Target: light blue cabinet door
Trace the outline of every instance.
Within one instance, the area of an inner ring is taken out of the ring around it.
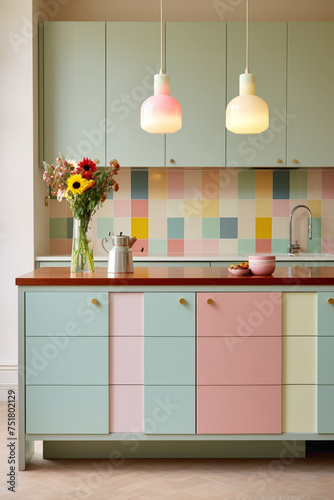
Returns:
[[[225,165],[225,97],[226,75],[226,24],[221,22],[204,22],[196,23],[176,22],[166,24],[166,70],[170,77],[170,94],[180,102],[182,109],[182,116],[183,122],[181,130],[173,134],[166,134],[166,166],[189,167],[217,167]]]
[[[158,336],[162,337],[191,336],[195,335],[195,293],[181,293],[145,293],[144,298],[144,326],[145,336]],[[179,303],[184,298],[185,303]]]
[[[107,27],[107,148],[107,159],[116,158],[123,167],[130,167],[134,166],[147,167],[152,166],[159,167],[164,166],[164,135],[158,134],[150,134],[140,128],[140,111],[142,103],[149,97],[153,95],[153,86],[154,74],[159,73],[160,65],[160,36],[159,23],[137,22],[108,22]]]
[[[106,164],[105,159],[105,22],[47,22],[44,26],[44,151],[43,159],[49,163],[54,162],[60,152],[68,158],[79,160],[84,156],[99,160],[101,166]]]
[[[286,45],[287,27],[286,23],[270,23],[249,23],[249,58],[250,70],[255,76],[256,95],[265,100],[269,108],[270,124],[269,129],[261,134],[251,135],[240,135],[227,131],[226,158],[226,166],[275,167],[286,164]],[[227,103],[239,95],[239,75],[245,72],[245,23],[227,23]]]
[[[159,337],[145,337],[144,351],[145,367],[144,375],[145,385],[195,385],[195,337],[167,337],[163,338]]]
[[[327,433],[334,434],[334,385],[327,385],[321,386],[321,384],[318,388],[318,433]]]
[[[26,386],[26,434],[106,434],[109,432],[108,427],[108,385],[104,386]]]
[[[333,117],[334,113],[333,87],[334,73],[334,67],[332,57],[334,50],[334,37],[333,22],[288,23],[288,72],[287,76],[288,114],[288,166],[319,167],[329,167],[334,165]],[[292,162],[297,159],[297,163]]]
[[[317,306],[318,308],[317,314],[318,322],[318,336],[334,336],[334,305],[328,302],[329,299],[334,299],[334,294],[329,292],[320,292],[317,294],[318,302]]]
[[[102,292],[28,292],[26,295],[26,336],[44,336],[48,335],[65,336],[108,336],[108,293]],[[96,305],[91,302],[95,297],[98,301]]]
[[[145,434],[195,434],[195,386],[145,386]]]
[[[26,384],[31,385],[107,385],[109,369],[108,362],[108,337],[99,337],[95,338],[89,337],[28,337],[26,340]]]
[[[318,337],[318,384],[329,385],[334,384],[334,337]]]

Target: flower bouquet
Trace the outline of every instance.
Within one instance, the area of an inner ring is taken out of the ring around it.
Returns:
[[[118,173],[119,165],[117,161],[113,160],[109,162],[109,167],[98,171],[96,163],[88,158],[84,158],[80,163],[66,159],[62,155],[57,160],[57,165],[50,165],[44,162],[44,170],[43,179],[49,186],[51,195],[56,196],[59,202],[65,197],[74,216],[73,227],[73,235],[71,265],[71,272],[89,271],[94,272],[94,265],[92,239],[89,235],[91,220],[98,207],[101,207],[106,198],[106,193],[112,190],[118,191],[119,187],[118,183],[112,177]]]

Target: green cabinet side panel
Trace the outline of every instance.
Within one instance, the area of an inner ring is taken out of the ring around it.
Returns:
[[[160,49],[160,34],[159,23],[145,22],[108,22],[107,28],[107,159],[117,158],[121,166],[134,167],[164,166],[164,142],[165,138],[163,134],[150,134],[140,128],[140,112],[142,103],[153,94],[153,88],[154,74],[159,73]]]
[[[144,359],[145,361],[144,374],[145,385],[195,385],[195,337],[145,337],[144,349]]]
[[[106,434],[109,432],[108,427],[108,385],[104,386],[26,386],[26,434]]]
[[[49,337],[27,337],[26,342],[26,384],[31,385],[108,385],[108,337]]]
[[[319,385],[318,388],[318,433],[325,433],[334,434],[334,385]]]
[[[85,155],[99,160],[101,166],[106,164],[105,159],[105,22],[46,22],[44,28],[44,160],[50,163],[55,161],[60,152],[68,158],[73,158],[79,161]]]
[[[287,89],[288,101],[287,105],[288,121],[288,166],[317,167],[332,167],[334,163],[334,149],[332,119],[334,112],[333,90],[334,68],[332,57],[334,50],[334,31],[332,22],[297,22],[288,24],[288,60]],[[294,164],[292,159],[297,159],[298,163]]]
[[[182,128],[177,133],[166,135],[166,166],[174,165],[178,167],[217,167],[225,165],[225,97],[226,75],[226,24],[221,22],[171,22],[166,24],[166,70],[170,77],[170,95],[178,100],[182,108]],[[171,158],[176,162],[171,165]]]
[[[317,313],[318,329],[318,336],[334,336],[334,305],[328,303],[328,299],[334,299],[334,294],[330,292],[320,292],[317,294],[318,298],[318,303],[317,305],[318,309]]]
[[[329,385],[334,384],[334,337],[318,337],[318,384]]]
[[[173,293],[145,293],[144,300],[144,326],[145,336],[160,336],[164,337],[169,336],[195,336],[195,293]],[[185,299],[185,303],[181,304],[178,300]]]
[[[195,386],[145,386],[145,434],[195,434]]]
[[[270,167],[286,165],[286,51],[287,23],[266,23],[249,23],[249,50],[250,72],[255,75],[255,83],[256,95],[265,100],[269,108],[269,114],[270,124],[269,129],[260,134],[254,135],[240,135],[227,131],[226,144],[227,157],[226,166],[237,166]],[[227,23],[227,103],[239,95],[239,75],[245,72],[245,23]],[[283,163],[276,163],[280,159]]]
[[[108,294],[105,292],[28,292],[26,295],[26,336],[45,336],[49,335],[64,336],[108,336]],[[94,297],[98,300],[98,304],[92,304],[91,301]]]

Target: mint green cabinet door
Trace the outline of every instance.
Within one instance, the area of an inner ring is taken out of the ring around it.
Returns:
[[[261,134],[251,135],[239,135],[227,131],[226,158],[226,166],[235,166],[270,167],[286,165],[286,45],[287,27],[286,23],[249,23],[249,58],[250,70],[255,76],[256,95],[265,100],[269,108],[270,124],[269,129]],[[245,72],[245,23],[227,23],[227,103],[239,94],[239,75]]]
[[[333,361],[334,359],[334,337],[318,337],[318,384],[329,385],[334,384],[334,365]]]
[[[318,323],[318,336],[334,336],[334,305],[328,302],[329,299],[334,299],[334,294],[329,292],[320,292],[317,294],[318,302],[318,309],[317,313]]]
[[[182,109],[182,116],[183,122],[181,130],[175,133],[166,135],[166,166],[189,167],[217,167],[225,165],[225,103],[226,67],[226,23],[216,22],[188,22],[166,23],[166,70],[170,77],[170,94],[180,102]]]
[[[164,166],[164,135],[158,134],[150,134],[140,128],[140,111],[142,103],[149,97],[153,95],[153,84],[154,74],[158,73],[160,68],[160,34],[159,23],[139,22],[108,22],[107,27],[107,117],[106,137],[107,143],[107,159],[117,158],[121,166],[159,167]]]
[[[145,366],[144,377],[145,385],[195,385],[195,337],[145,337],[144,352]]]
[[[318,433],[327,433],[334,434],[334,385],[319,385],[318,388]]]
[[[27,292],[25,302],[26,310],[26,336],[44,336],[48,335],[63,336],[108,336],[108,293],[103,292]],[[97,299],[97,304],[92,303],[92,299]]]
[[[104,386],[26,386],[26,434],[106,434],[109,432],[108,427],[108,385]]]
[[[27,337],[26,342],[26,384],[31,385],[107,385],[109,369],[108,362],[108,337],[51,337]]]
[[[145,434],[195,434],[195,386],[145,386]]]
[[[84,156],[99,159],[101,166],[105,164],[105,22],[47,22],[44,26],[44,68],[43,72],[44,104],[44,150],[43,159],[49,163],[54,162],[60,152],[66,157],[80,160]]]
[[[332,60],[332,55],[334,51],[334,34],[333,23],[329,22],[309,23],[288,23],[288,67],[287,84],[288,106],[287,110],[288,116],[288,155],[288,166],[313,167],[329,167],[334,165],[334,149],[332,119],[334,112],[333,87],[334,73],[334,66]],[[297,163],[292,162],[297,159]]]
[[[166,337],[170,336],[174,337],[179,336],[185,337],[195,335],[195,293],[158,293],[154,293],[145,293],[144,298],[144,328],[145,336],[155,336]],[[184,299],[184,303],[179,302]]]

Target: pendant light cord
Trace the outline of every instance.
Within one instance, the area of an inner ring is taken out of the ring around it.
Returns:
[[[248,74],[249,72],[249,9],[248,0],[246,0],[246,66],[245,73]]]
[[[163,64],[163,0],[161,0],[160,7],[160,21],[161,27],[160,25],[161,35],[161,50],[160,59],[161,57],[160,73],[162,74],[164,73]]]

